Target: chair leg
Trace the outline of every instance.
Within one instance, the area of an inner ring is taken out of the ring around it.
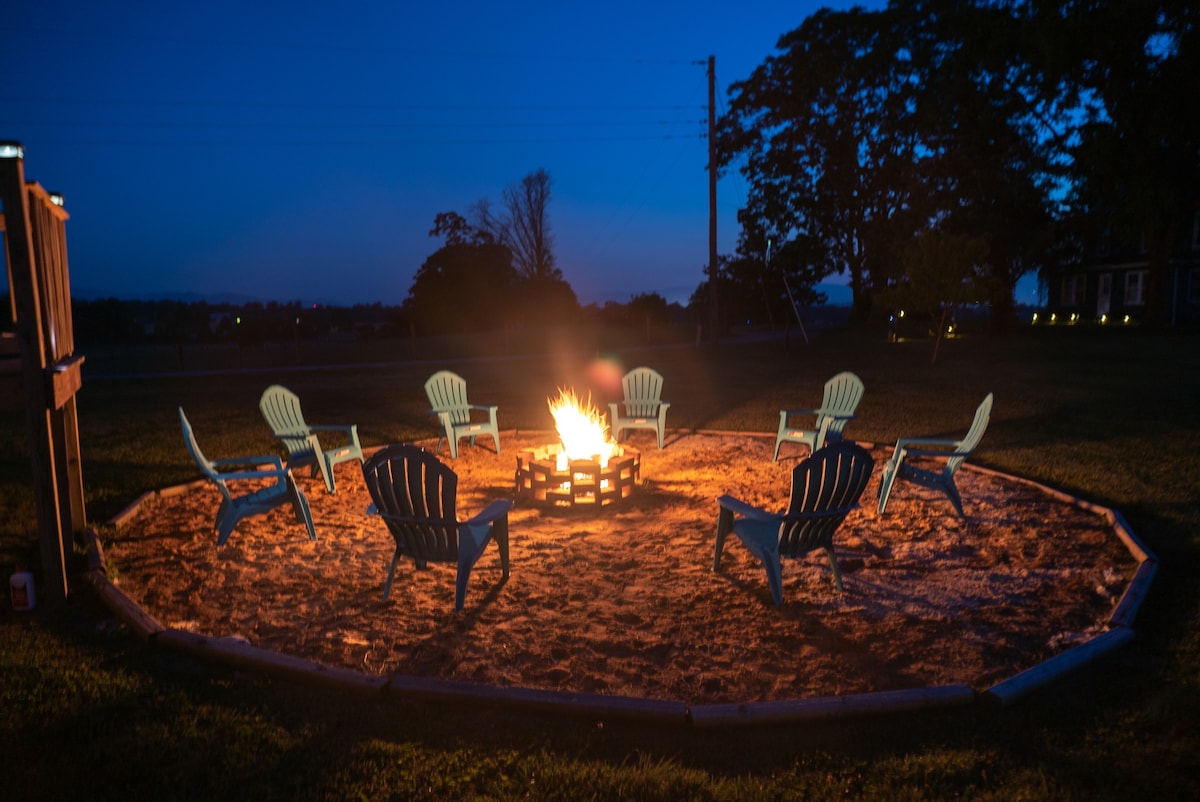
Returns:
[[[311,510],[306,497],[295,482],[294,477],[289,473],[287,480],[293,507],[297,520],[304,523],[310,539],[315,542],[316,538]]]
[[[721,507],[719,514],[715,538],[712,570],[715,572],[720,570],[720,563],[723,551],[723,547],[726,537],[732,528],[734,515],[732,511]]]
[[[830,546],[825,548],[832,570],[834,583],[836,588],[839,592],[843,592],[843,586],[838,562],[833,548]]]
[[[949,478],[942,483],[942,488],[946,496],[947,496],[957,512],[960,518],[965,518],[961,497],[953,478]]]
[[[332,465],[325,456],[318,455],[314,461],[314,474],[319,473],[323,481],[328,492],[331,494],[335,493],[335,482]]]
[[[506,581],[510,576],[510,565],[509,548],[508,525],[507,517],[502,517],[494,521],[492,525],[492,538],[496,541],[499,552],[502,570],[502,576]]]
[[[460,612],[464,606],[465,596],[466,590],[473,565],[472,563],[464,564],[460,562],[456,575],[455,608],[455,612]]]
[[[400,551],[397,549],[390,563],[385,582],[385,586],[382,599],[386,602],[389,597],[393,579],[394,572],[401,555]]]
[[[776,553],[773,560],[770,556],[763,556],[762,563],[767,575],[768,584],[773,600],[776,605],[781,605],[783,601],[782,594],[782,575],[781,563]]]
[[[217,523],[218,532],[217,545],[222,546],[226,543],[240,518],[240,515],[230,515],[229,512],[232,512],[232,508],[222,515],[219,515]]]
[[[878,506],[877,510],[878,514],[883,514],[887,505],[898,468],[897,464],[892,460],[885,464],[881,476],[878,494]]]

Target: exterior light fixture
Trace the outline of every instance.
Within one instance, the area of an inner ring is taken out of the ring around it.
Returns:
[[[19,143],[11,141],[0,142],[0,158],[7,159],[23,159],[23,148]]]
[[[52,203],[60,208],[65,207],[65,196],[61,193],[52,192],[48,194]]]

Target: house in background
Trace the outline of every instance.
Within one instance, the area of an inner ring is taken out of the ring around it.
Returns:
[[[1145,319],[1147,310],[1149,262],[1144,243],[1124,244],[1114,240],[1103,245],[1084,263],[1060,269],[1047,275],[1045,314],[1059,322],[1138,323]],[[1163,306],[1161,319],[1169,326],[1200,326],[1200,210],[1197,210],[1172,249],[1164,275],[1160,301]]]

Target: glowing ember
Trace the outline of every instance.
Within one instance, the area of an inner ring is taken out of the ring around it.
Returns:
[[[571,460],[597,460],[601,467],[606,467],[618,445],[609,438],[609,429],[601,413],[591,402],[590,396],[586,401],[581,401],[573,391],[560,388],[558,396],[547,400],[563,448],[557,456],[558,471],[565,470]]]

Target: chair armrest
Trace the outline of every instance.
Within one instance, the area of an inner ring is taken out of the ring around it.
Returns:
[[[745,518],[760,521],[768,521],[774,519],[779,519],[783,516],[778,515],[741,501],[729,495],[721,495],[717,500],[719,506]]]
[[[235,458],[230,458],[211,460],[210,463],[214,468],[254,465],[270,465],[274,471],[283,471],[283,465],[282,458],[276,455],[265,455],[261,456],[254,456]],[[266,473],[261,470],[260,473]]]
[[[498,405],[483,405],[471,404],[468,408],[482,411],[490,413],[495,410],[498,410]]]
[[[934,438],[899,438],[896,443],[896,451],[912,452],[914,447],[927,452],[952,451],[957,449],[960,441]]]
[[[970,451],[960,451],[956,449],[906,449],[907,456],[925,457],[952,458],[957,457],[969,457],[972,455]]]
[[[509,499],[498,499],[489,504],[486,508],[461,525],[474,525],[490,523],[499,518],[507,515],[513,505],[513,501]]]
[[[787,415],[789,416],[795,414],[808,414],[815,415],[821,412],[819,409],[811,408],[795,408],[791,409],[780,409],[781,414]]]
[[[217,476],[224,481],[249,480],[274,479],[278,480],[288,476],[291,472],[287,469],[277,470],[258,470],[226,472],[218,471]]]
[[[356,430],[357,424],[351,425],[310,425],[310,430],[315,431],[326,431],[333,432],[338,431],[346,433],[348,437],[352,437]]]

